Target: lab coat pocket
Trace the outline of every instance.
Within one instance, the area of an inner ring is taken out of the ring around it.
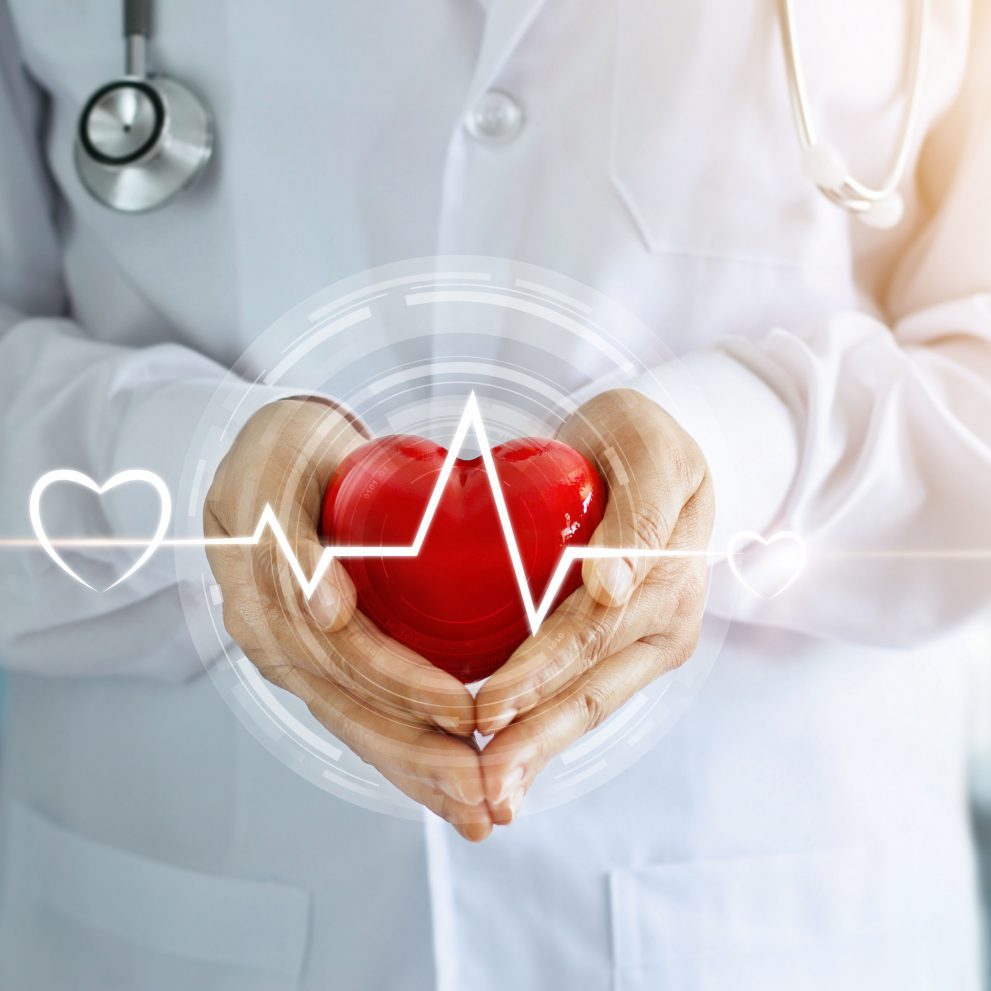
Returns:
[[[936,988],[976,991],[979,956],[971,856],[962,842],[956,854],[923,843],[914,849],[888,844],[783,856],[668,864],[613,871],[610,877],[615,991],[838,991],[931,991]]]
[[[27,806],[15,802],[6,821],[0,911],[0,987],[84,991],[123,989],[134,991],[288,991],[298,986],[309,933],[310,904],[307,892],[279,883],[226,878],[184,869],[92,841],[53,822]]]
[[[800,265],[830,257],[813,220],[821,207],[814,189],[800,174],[773,5],[767,0],[741,0],[731,6],[712,0],[675,4],[646,0],[617,0],[618,17],[613,81],[609,167],[611,180],[648,248],[660,252]],[[733,30],[722,30],[727,17],[734,21]]]

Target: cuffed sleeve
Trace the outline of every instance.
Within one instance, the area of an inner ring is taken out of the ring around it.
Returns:
[[[62,277],[54,198],[38,147],[44,114],[44,97],[21,67],[6,2],[0,0],[0,379],[0,513],[6,536],[31,538],[27,501],[36,479],[59,467],[80,470],[99,484],[123,469],[140,468],[154,472],[173,490],[177,487],[194,428],[219,387],[241,394],[229,397],[228,407],[237,409],[235,424],[245,421],[260,407],[293,391],[250,386],[226,379],[226,369],[193,350],[170,343],[135,350],[96,341],[71,315]],[[101,595],[70,580],[41,549],[0,550],[0,664],[32,672],[71,675],[122,673],[181,679],[202,669],[184,628],[172,556],[162,551],[129,581]],[[101,500],[96,519],[86,519],[86,535],[141,536],[149,533],[132,500]],[[74,554],[79,567],[120,573],[122,550],[89,548]],[[53,533],[78,533],[80,520],[62,518],[55,503],[44,521]]]
[[[980,552],[991,550],[991,14],[975,4],[970,65],[955,106],[925,140],[915,183],[934,211],[900,258],[880,308],[891,316],[886,323],[867,313],[839,311],[808,327],[771,329],[763,339],[732,338],[641,377],[633,384],[674,413],[698,441],[711,465],[718,507],[713,550],[725,550],[735,532],[789,529],[802,535],[810,555],[801,579],[773,602],[742,595],[734,613],[740,620],[857,642],[904,647],[936,636],[986,610],[991,602],[991,568]]]

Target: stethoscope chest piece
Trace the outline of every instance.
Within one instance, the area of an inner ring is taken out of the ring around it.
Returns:
[[[135,214],[160,207],[193,181],[212,156],[213,124],[202,102],[188,88],[170,78],[164,77],[124,77],[101,88],[89,99],[80,116],[74,157],[81,182],[98,201],[118,211]]]
[[[123,31],[126,44],[125,75],[98,89],[87,102],[80,115],[74,151],[76,168],[82,184],[97,201],[120,213],[142,213],[165,205],[200,174],[211,158],[214,142],[212,117],[204,103],[187,87],[166,75],[148,75],[146,51],[152,28],[151,0],[123,0]]]

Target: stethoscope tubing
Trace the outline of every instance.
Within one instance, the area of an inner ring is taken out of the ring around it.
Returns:
[[[893,195],[901,184],[908,165],[918,121],[931,15],[931,0],[915,0],[909,20],[910,38],[908,48],[910,52],[908,95],[893,162],[887,175],[878,187],[872,187],[860,182],[847,173],[838,187],[819,186],[820,190],[834,203],[853,212],[861,212]],[[803,62],[799,46],[793,0],[778,0],[784,57],[795,126],[802,150],[807,151],[817,146],[819,142],[809,99]]]

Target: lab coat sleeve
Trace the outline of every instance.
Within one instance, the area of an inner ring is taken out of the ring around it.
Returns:
[[[136,350],[93,341],[86,328],[71,319],[71,303],[64,294],[52,195],[39,151],[43,103],[19,62],[5,4],[0,0],[0,539],[32,537],[27,500],[35,480],[52,468],[76,468],[100,483],[124,468],[145,468],[157,473],[174,492],[183,469],[186,443],[227,370],[191,350],[170,344]],[[0,663],[11,668],[64,675],[141,674],[179,680],[203,669],[184,629],[173,556],[162,550],[129,581],[108,592],[96,593],[71,580],[40,550],[0,548]],[[88,535],[136,536],[148,532],[146,520],[127,508],[132,500],[103,500],[84,523]],[[231,406],[243,398],[239,419],[285,393],[229,383]],[[92,550],[73,556],[77,568],[119,567],[121,551]],[[59,516],[59,500],[46,510],[46,529],[55,534],[80,533],[82,520]]]
[[[927,134],[914,178],[929,217],[900,258],[882,304],[887,322],[861,312],[836,312],[810,328],[774,329],[761,339],[729,339],[643,376],[634,384],[673,412],[696,438],[710,462],[718,506],[712,551],[725,551],[737,532],[793,530],[806,540],[809,558],[798,581],[770,602],[743,591],[734,607],[714,599],[713,610],[731,611],[742,621],[859,643],[902,647],[932,639],[990,607],[991,591],[991,543],[991,17],[985,5],[975,4],[970,64],[954,108]]]

